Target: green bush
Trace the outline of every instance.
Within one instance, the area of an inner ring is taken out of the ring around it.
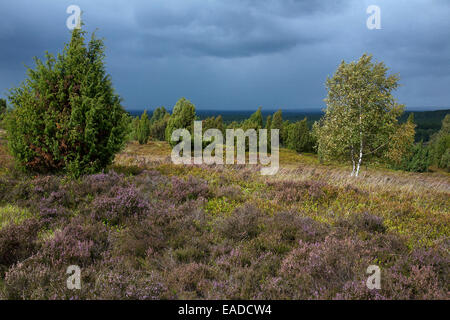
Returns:
[[[143,114],[142,114],[137,127],[137,138],[138,142],[142,145],[147,143],[150,136],[150,121],[147,114],[147,113],[146,109]]]
[[[421,142],[414,145],[410,153],[406,156],[403,159],[399,165],[394,166],[395,169],[398,169],[411,172],[427,172],[431,162],[431,159],[429,149],[426,145],[425,147],[422,142]]]
[[[66,172],[74,176],[100,171],[112,162],[114,156],[123,146],[127,131],[127,116],[120,102],[120,98],[114,91],[110,77],[106,73],[103,61],[104,57],[103,41],[98,39],[93,35],[87,46],[83,35],[87,33],[76,28],[72,33],[71,41],[57,57],[47,53],[45,63],[35,57],[36,68],[27,70],[28,78],[17,88],[10,90],[9,97],[13,110],[8,114],[7,121],[9,148],[20,166],[32,171],[43,172]]]
[[[170,115],[164,107],[160,107],[155,110],[150,120],[150,135],[153,139],[161,141],[165,141],[165,132],[170,116]]]
[[[309,152],[313,150],[313,140],[309,129],[307,125],[307,119],[305,118],[304,120],[293,123],[288,125],[286,129],[287,131],[286,147],[297,152]]]
[[[446,116],[442,122],[442,126],[440,131],[432,138],[431,150],[433,163],[440,168],[450,171],[450,115],[446,115]]]
[[[7,104],[5,99],[0,98],[0,119],[1,121],[3,117],[7,110]]]
[[[172,114],[168,120],[167,125],[165,132],[165,137],[168,142],[172,145],[178,144],[176,142],[172,142],[171,139],[172,133],[177,129],[187,129],[193,135],[193,123],[196,118],[195,106],[188,100],[182,97],[174,106]]]

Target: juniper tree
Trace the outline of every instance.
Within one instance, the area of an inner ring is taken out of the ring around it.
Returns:
[[[103,41],[92,36],[88,44],[85,43],[85,32],[80,29],[73,29],[70,43],[66,44],[62,53],[55,56],[46,52],[45,61],[35,58],[36,69],[27,68],[28,77],[20,86],[9,91],[9,100],[13,108],[8,118],[7,124],[9,148],[20,166],[29,170],[46,172],[65,171],[77,177],[81,174],[97,172],[111,163],[116,153],[122,148],[127,132],[127,116],[121,104],[121,99],[115,92],[109,75],[107,75],[103,61],[105,57]]]
[[[0,120],[1,120],[6,112],[7,108],[7,104],[5,99],[0,98]]]
[[[450,116],[448,113],[442,121],[442,126],[439,132],[432,137],[431,142],[431,150],[433,163],[440,168],[450,171]]]
[[[187,129],[193,135],[193,123],[196,118],[195,106],[188,100],[183,97],[176,103],[173,109],[172,114],[168,120],[165,135],[166,140],[172,145],[178,144],[171,140],[172,132],[178,129]]]
[[[155,139],[158,140],[163,141],[165,138],[165,132],[170,115],[164,107],[160,107],[160,108],[155,109],[150,120],[150,136]]]
[[[333,77],[327,78],[326,85],[329,94],[325,100],[327,104],[324,117],[315,126],[316,136],[318,140],[318,154],[323,159],[351,160],[353,166],[352,175],[358,176],[363,159],[368,159],[376,157],[382,158],[386,156],[390,141],[399,128],[397,118],[403,113],[404,105],[398,105],[391,92],[399,87],[399,77],[395,74],[387,75],[388,68],[382,62],[378,63],[372,62],[372,56],[364,54],[357,62],[341,63]]]
[[[137,131],[137,139],[140,145],[141,144],[145,144],[148,142],[150,135],[150,121],[147,114],[147,113],[146,109],[141,116],[141,117],[138,124]]]
[[[312,142],[311,135],[309,129],[307,125],[307,117],[304,120],[293,123],[288,126],[287,131],[287,136],[286,147],[297,152],[307,152],[312,150]]]

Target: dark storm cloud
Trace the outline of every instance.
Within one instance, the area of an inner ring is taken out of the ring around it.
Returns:
[[[327,75],[331,75],[341,60],[355,60],[365,52],[373,53],[375,58],[386,63],[392,71],[400,74],[403,86],[398,92],[398,99],[409,107],[450,107],[450,1],[444,0],[326,0],[177,0],[127,1],[106,0],[90,1],[43,0],[35,1],[16,0],[0,3],[1,18],[0,23],[0,93],[24,80],[25,70],[22,64],[33,65],[32,56],[43,57],[45,50],[56,54],[69,39],[69,32],[65,26],[67,17],[66,8],[73,3],[82,8],[86,30],[91,32],[98,28],[97,35],[105,38],[108,71],[112,76],[116,89],[125,98],[125,105],[131,108],[154,107],[160,105],[172,106],[179,97],[186,96],[201,108],[235,108],[252,109],[259,105],[268,108],[321,108],[326,93],[323,85]],[[366,8],[373,3],[381,7],[382,30],[368,30],[366,26]]]
[[[299,45],[306,45],[327,39],[321,34],[311,34],[309,29],[300,29],[296,19],[321,12],[339,12],[344,8],[343,1],[308,1],[292,0],[283,2],[264,0],[247,0],[245,1],[227,1],[222,3],[218,2],[199,1],[177,2],[169,1],[162,3],[153,2],[144,8],[138,8],[135,15],[138,31],[143,36],[139,39],[144,43],[159,43],[158,47],[146,46],[149,54],[158,56],[177,54],[189,55],[226,57],[241,57],[272,53],[291,49]]]

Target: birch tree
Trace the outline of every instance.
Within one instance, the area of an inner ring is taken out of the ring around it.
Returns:
[[[358,176],[363,162],[375,158],[381,158],[386,157],[386,153],[389,146],[390,139],[395,135],[399,127],[397,119],[403,112],[404,106],[397,103],[392,94],[399,86],[399,77],[395,74],[388,75],[388,69],[383,62],[373,62],[371,55],[364,54],[357,62],[346,63],[342,61],[333,77],[327,78],[326,85],[329,94],[325,100],[327,106],[324,117],[315,125],[314,129],[318,144],[318,153],[320,158],[324,160],[343,160],[352,162],[352,176]]]

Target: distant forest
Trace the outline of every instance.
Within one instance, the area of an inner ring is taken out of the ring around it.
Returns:
[[[400,118],[400,122],[405,122],[412,112],[414,115],[414,121],[417,125],[416,130],[415,141],[417,142],[421,141],[425,142],[429,140],[432,135],[440,130],[444,117],[450,113],[450,109],[445,110],[429,111],[405,111]],[[239,122],[249,118],[255,111],[253,110],[232,111],[210,110],[197,110],[196,112],[198,117],[202,120],[214,116],[222,115],[224,123],[230,123],[234,121]],[[288,120],[292,122],[302,120],[307,116],[309,129],[311,129],[313,123],[321,118],[324,114],[320,111],[297,111],[283,110],[283,120]],[[129,114],[133,116],[140,116],[144,110],[128,110]],[[266,119],[268,115],[272,115],[276,110],[262,110],[263,119]],[[146,110],[151,114],[152,110]]]

